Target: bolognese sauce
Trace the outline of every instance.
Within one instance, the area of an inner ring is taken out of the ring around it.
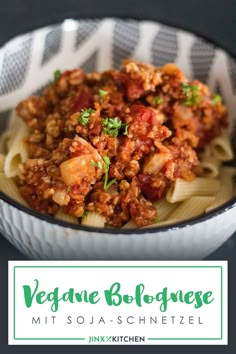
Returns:
[[[221,129],[227,127],[227,111],[220,98],[210,92],[207,86],[198,81],[188,81],[180,69],[174,63],[158,67],[125,59],[120,70],[109,70],[102,73],[85,73],[80,69],[68,70],[63,73],[57,70],[53,83],[39,96],[32,96],[18,104],[17,113],[27,124],[31,131],[27,139],[30,158],[20,166],[18,182],[22,195],[31,207],[45,214],[54,215],[60,207],[64,212],[80,218],[88,211],[97,213],[105,217],[107,226],[121,227],[128,221],[132,219],[139,228],[153,223],[158,217],[158,212],[152,204],[163,197],[178,177],[190,181],[195,178],[199,165],[198,153],[215,137],[219,135]]]

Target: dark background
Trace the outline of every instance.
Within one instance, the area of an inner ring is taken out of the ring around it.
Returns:
[[[65,18],[98,17],[112,16],[117,17],[131,17],[141,19],[150,19],[160,21],[187,29],[202,35],[227,50],[236,57],[236,0],[132,0],[38,0],[0,0],[0,46],[13,36],[46,25],[58,22]],[[0,235],[0,354],[17,353],[31,354],[36,353],[75,353],[79,352],[88,353],[110,353],[111,346],[33,346],[7,346],[7,260],[25,260],[24,256],[17,251]],[[236,235],[234,235],[218,250],[207,259],[229,260],[229,346],[161,346],[133,347],[127,346],[113,347],[112,351],[121,351],[127,352],[134,351],[152,353],[218,353],[236,353],[235,325],[233,320],[236,309],[236,290],[234,273],[236,269]]]

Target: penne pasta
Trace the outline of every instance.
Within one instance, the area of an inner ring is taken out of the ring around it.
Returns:
[[[169,219],[173,219],[179,221],[188,219],[194,217],[198,216],[204,213],[208,207],[212,204],[215,199],[215,197],[205,196],[206,197],[199,196],[201,197],[193,197],[189,199],[186,200],[182,203],[175,209],[173,213],[170,214]]]
[[[220,184],[219,180],[201,177],[197,177],[192,181],[186,181],[182,179],[177,179],[173,185],[168,191],[166,195],[166,199],[171,203],[173,203],[180,202],[195,196],[210,196],[214,195],[218,192],[220,188]]]
[[[221,161],[214,156],[212,155],[211,151],[208,146],[208,149],[205,149],[204,154],[201,156],[200,161],[200,167],[202,168],[203,176],[204,177],[213,178],[218,176],[219,174],[221,163]]]
[[[229,134],[228,134],[227,130],[222,130],[222,131],[221,135],[213,139],[210,144],[211,149],[213,156],[217,159],[221,161],[228,161],[232,159],[233,157],[233,151],[231,146]]]
[[[207,208],[207,212],[212,210],[223,204],[229,200],[234,196],[233,179],[234,178],[232,177],[236,175],[236,169],[234,168],[227,167],[223,167],[221,171],[220,181],[221,185],[221,187],[217,194],[215,199],[213,203]]]
[[[5,154],[4,156],[1,152],[0,155],[0,172],[3,172],[5,160]]]
[[[14,181],[12,178],[8,178],[3,172],[0,172],[0,191],[1,191],[8,196],[20,204],[26,206],[28,206],[26,202],[22,197],[20,194],[19,190]]]
[[[203,177],[212,178],[218,177],[220,168],[220,164],[219,160],[214,159],[216,160],[214,161],[208,160],[210,161],[205,160],[200,163],[200,167],[202,168],[203,172]]]
[[[84,217],[82,218],[81,225],[95,227],[99,227],[104,228],[105,224],[105,217],[97,213],[93,212],[88,212],[88,214]]]
[[[123,229],[131,229],[136,228],[136,224],[135,223],[132,219],[128,221],[122,228]]]
[[[71,223],[76,224],[78,224],[78,220],[75,216],[68,214],[64,213],[62,209],[59,209],[55,215],[55,219]]]
[[[13,130],[8,129],[1,135],[0,140],[0,153],[5,154],[7,154],[9,150],[14,134]]]
[[[28,133],[28,128],[24,122],[19,119],[20,123],[16,134],[13,141],[12,142],[9,150],[6,156],[4,167],[4,172],[8,178],[17,176],[19,168],[19,164],[26,161],[28,157],[28,152],[27,145],[24,141],[24,138],[27,137]]]
[[[171,203],[166,200],[166,198],[163,198],[153,204],[156,209],[157,209],[158,215],[158,223],[167,219],[172,212],[173,212],[176,207],[177,209],[178,203]]]
[[[155,223],[155,224],[150,225],[143,227],[143,229],[150,228],[155,226],[156,227],[167,226],[169,225],[178,223],[181,220],[173,219],[167,219],[167,220]]]

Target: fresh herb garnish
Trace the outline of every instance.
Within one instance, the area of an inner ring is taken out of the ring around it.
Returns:
[[[222,97],[219,95],[215,94],[215,96],[214,94],[211,100],[212,105],[214,105],[218,103],[221,103],[222,101]]]
[[[67,189],[67,193],[70,193],[71,191],[71,186],[68,186]]]
[[[104,165],[104,172],[105,176],[104,181],[104,189],[107,190],[112,184],[116,183],[116,179],[111,179],[113,180],[108,181],[109,176],[108,176],[110,164],[111,164],[109,157],[105,156],[103,157]]]
[[[181,84],[181,88],[184,95],[185,96],[184,105],[188,106],[195,105],[199,105],[201,101],[201,97],[199,93],[199,87],[195,85],[191,84],[186,83],[186,82]]]
[[[128,135],[128,130],[129,124],[127,123],[123,123],[122,126],[124,127],[124,131],[123,135]]]
[[[100,103],[103,103],[104,101],[105,96],[108,96],[109,92],[101,89],[99,89]]]
[[[84,210],[84,212],[82,216],[80,217],[83,218],[87,217],[89,212],[87,211],[89,210]]]
[[[83,109],[81,110],[81,114],[79,118],[79,123],[84,126],[86,126],[88,124],[89,120],[89,119],[91,115],[94,111],[92,108],[87,108],[89,109]]]
[[[99,96],[102,97],[103,97],[108,95],[108,91],[102,90],[103,89],[99,89]]]
[[[120,129],[123,127],[125,129],[124,131],[124,135],[127,135],[128,131],[128,123],[122,123],[122,121],[117,117],[113,118],[103,118],[102,121],[103,130],[103,134],[107,134],[112,136],[117,137]]]
[[[56,81],[60,78],[61,74],[61,71],[60,70],[56,70],[54,73],[54,81]]]
[[[103,130],[103,134],[108,134],[112,136],[117,137],[119,130],[120,129],[122,124],[121,120],[117,117],[113,118],[103,118],[102,121]]]
[[[161,104],[163,101],[163,99],[161,97],[157,96],[154,98],[155,103],[157,104]]]
[[[91,160],[92,167],[93,166],[97,168],[102,169],[102,165],[100,161],[97,162],[93,160]]]

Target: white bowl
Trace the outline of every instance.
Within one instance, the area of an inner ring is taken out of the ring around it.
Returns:
[[[102,70],[113,67],[118,67],[121,59],[131,57],[141,61],[161,65],[167,62],[176,62],[189,78],[197,78],[207,83],[212,91],[218,91],[222,95],[230,113],[232,135],[236,114],[236,61],[223,50],[188,32],[154,22],[113,19],[91,20],[75,20],[69,19],[60,24],[45,28],[17,37],[6,44],[0,51],[0,127],[1,131],[5,128],[12,110],[20,100],[25,98],[33,92],[39,92],[52,78],[54,70],[81,67],[87,71]],[[0,198],[0,230],[10,242],[26,255],[35,259],[201,259],[216,249],[232,235],[236,228],[236,199],[232,200],[209,214],[173,226],[141,230],[110,230],[89,228],[60,222],[19,205],[1,193]]]

